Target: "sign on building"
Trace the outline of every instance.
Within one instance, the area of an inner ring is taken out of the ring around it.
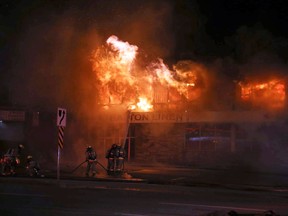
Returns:
[[[23,111],[14,111],[4,110],[0,110],[0,120],[5,121],[25,121],[25,112]]]

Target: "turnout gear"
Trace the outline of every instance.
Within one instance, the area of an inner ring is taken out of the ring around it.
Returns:
[[[109,150],[108,150],[106,154],[106,158],[108,159],[107,169],[108,173],[122,172],[124,168],[125,150],[120,146],[116,144],[113,144]]]
[[[24,147],[21,143],[20,145],[18,145],[19,150],[20,149],[24,149]]]
[[[118,171],[120,171],[124,169],[124,160],[126,156],[125,151],[121,146],[117,146],[117,158],[118,158],[116,166]]]
[[[24,148],[25,147],[21,144],[16,147],[18,148],[9,148],[6,153],[5,155],[10,155],[8,156],[14,157],[16,158],[20,156],[22,151]]]
[[[91,152],[93,150],[92,146],[88,146],[86,149],[87,152]]]
[[[86,169],[86,176],[88,177],[90,172],[92,172],[92,176],[95,176],[96,172],[97,156],[96,152],[94,150],[91,146],[88,146],[85,153],[86,160],[87,164]]]
[[[117,145],[115,144],[113,144],[109,150],[108,150],[106,154],[106,158],[108,159],[107,170],[110,171],[114,171],[115,166],[114,166],[116,162],[117,154]]]
[[[1,160],[2,168],[2,175],[13,175],[17,174],[15,172],[15,168],[16,164],[14,164],[18,161],[15,160],[10,156],[6,154],[5,154]]]
[[[1,159],[2,167],[2,175],[15,175],[16,173],[16,167],[20,164],[20,160],[19,157],[21,153],[21,152],[24,148],[25,147],[21,144],[16,147],[18,148],[9,148],[5,154],[4,155],[2,161]]]
[[[40,167],[38,162],[34,160],[32,156],[30,154],[28,157],[27,155],[26,166],[27,174],[32,177],[33,176],[40,176]]]

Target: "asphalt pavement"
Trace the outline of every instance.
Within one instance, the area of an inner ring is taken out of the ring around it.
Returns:
[[[223,169],[225,168],[198,168],[194,167],[172,166],[161,164],[146,164],[127,162],[125,165],[125,171],[119,175],[108,175],[104,167],[102,166],[97,166],[97,175],[92,180],[139,182],[151,184],[160,184],[175,185],[188,186],[219,187],[236,189],[247,190],[268,190],[288,192],[288,172],[282,171],[254,171],[242,169],[235,167]],[[84,174],[85,174],[85,164],[75,172],[71,173],[64,171],[61,174],[61,178],[71,178],[87,179]],[[91,180],[91,176],[88,180]]]
[[[85,163],[74,171],[74,168],[68,167],[60,171],[58,176],[56,170],[43,170],[42,172],[46,179],[55,179],[59,177],[60,179],[104,181],[140,182],[149,184],[178,185],[190,187],[196,186],[211,187],[219,187],[246,190],[267,190],[288,192],[288,171],[276,172],[264,172],[239,169],[238,167],[224,169],[187,167],[179,166],[171,166],[160,164],[145,164],[126,162],[124,172],[116,175],[108,175],[104,166],[97,166],[97,173],[95,177],[85,177]],[[23,173],[18,175],[20,176],[26,175]]]
[[[149,186],[149,184],[160,184],[165,187],[165,185],[178,185],[186,187],[203,187],[222,188],[238,190],[261,191],[275,191],[287,194],[288,190],[288,175],[285,171],[265,172],[246,170],[238,168],[205,168],[174,166],[169,166],[161,164],[148,164],[132,163],[130,162],[125,164],[125,171],[119,175],[108,175],[104,166],[97,166],[97,173],[95,177],[86,177],[85,174],[85,164],[84,164],[75,170],[75,167],[65,167],[65,169],[60,170],[60,181],[57,181],[57,170],[42,170],[43,177],[37,179],[25,176],[25,173],[20,173],[14,178],[3,176],[0,177],[0,182],[11,181],[15,183],[22,182],[20,183],[27,182],[41,184],[53,184],[58,183],[62,187],[88,188],[97,186],[97,181],[104,181],[107,187],[116,187],[109,182],[120,182],[137,183],[141,183],[141,187]],[[226,215],[232,215],[230,214],[220,214],[208,214],[213,216]],[[277,215],[273,213],[264,215],[268,216]]]
[[[178,167],[177,166],[149,165],[128,163],[126,166],[127,171],[133,178],[140,179],[145,179],[148,183],[165,184],[171,184],[189,186],[198,186],[221,187],[238,189],[257,190],[269,190],[288,191],[288,169],[287,172],[265,172],[246,170],[241,169],[236,167],[224,169],[208,168]]]

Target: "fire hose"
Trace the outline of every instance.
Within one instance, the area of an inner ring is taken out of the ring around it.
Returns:
[[[72,174],[74,172],[86,162],[88,161],[86,160],[82,162],[78,165],[78,166],[71,171]],[[108,170],[100,163],[101,162],[96,161],[96,166],[98,164],[106,171]]]
[[[78,165],[78,166],[71,171],[71,173],[75,172],[80,166],[86,162],[86,160],[82,162]]]
[[[98,164],[106,171],[108,171],[101,163],[97,161],[97,165]]]

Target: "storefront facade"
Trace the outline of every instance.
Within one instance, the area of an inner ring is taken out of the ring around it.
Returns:
[[[260,141],[256,139],[259,129],[264,125],[274,124],[276,117],[265,112],[253,111],[232,111],[226,112],[222,112],[145,112],[129,112],[125,115],[117,116],[106,116],[108,120],[117,125],[111,133],[115,137],[107,136],[103,136],[106,132],[99,133],[100,143],[107,148],[113,142],[124,144],[128,155],[127,160],[144,163],[158,163],[201,166],[209,164],[222,163],[224,155],[227,158],[233,155],[243,152],[252,152],[257,148]],[[127,136],[125,139],[125,135],[128,128]]]

